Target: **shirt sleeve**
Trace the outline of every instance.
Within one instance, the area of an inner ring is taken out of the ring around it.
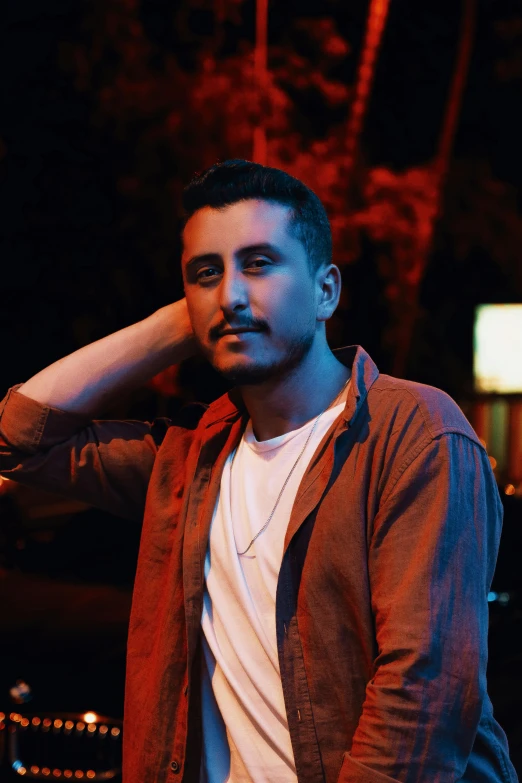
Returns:
[[[0,406],[0,474],[15,481],[87,503],[121,517],[142,522],[147,490],[156,454],[171,423],[167,418],[155,419],[152,423],[139,421],[98,420],[45,405],[31,399],[18,392],[20,384],[9,389]]]
[[[386,780],[439,783],[459,780],[465,771],[479,723],[486,690],[488,615],[487,597],[494,573],[502,525],[502,505],[486,451],[466,435],[449,433],[412,448],[383,499],[373,525],[369,547],[369,572],[378,651],[374,676],[367,686],[363,709],[350,751],[344,757],[338,783],[380,783]]]

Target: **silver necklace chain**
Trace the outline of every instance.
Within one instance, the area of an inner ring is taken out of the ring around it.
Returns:
[[[319,414],[307,439],[305,444],[285,481],[277,499],[274,507],[267,521],[251,541],[246,549],[242,552],[236,551],[239,556],[245,555],[249,550],[255,541],[268,526],[270,522],[281,497],[284,490],[297,464],[305,450],[319,420],[323,413],[331,407],[335,403],[337,399],[343,392],[350,380],[349,377],[345,384],[332,403],[324,410]]]

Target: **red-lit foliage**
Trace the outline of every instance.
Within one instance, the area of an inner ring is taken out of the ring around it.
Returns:
[[[310,58],[285,43],[270,43],[268,74],[261,90],[255,78],[254,38],[240,38],[229,52],[224,45],[226,24],[239,25],[244,8],[244,0],[181,2],[172,10],[172,25],[183,32],[190,47],[190,66],[179,55],[175,47],[156,41],[144,25],[138,0],[94,0],[86,9],[84,42],[62,46],[62,62],[75,73],[76,88],[93,94],[92,122],[120,143],[127,157],[115,162],[114,175],[126,205],[120,225],[114,227],[115,232],[135,231],[138,236],[154,235],[157,241],[145,247],[146,259],[159,280],[166,278],[168,265],[176,262],[171,253],[176,246],[182,187],[194,173],[217,161],[232,157],[253,158],[253,129],[261,124],[266,129],[268,164],[283,168],[312,186],[324,203],[331,219],[334,241],[334,261],[342,268],[357,258],[362,237],[372,243],[389,310],[389,326],[384,338],[397,375],[404,372],[414,324],[419,314],[418,293],[428,262],[435,220],[441,206],[441,170],[448,167],[451,143],[444,145],[444,154],[423,165],[398,173],[382,167],[371,169],[360,156],[354,169],[351,153],[360,146],[358,138],[347,143],[348,133],[364,134],[362,124],[347,123],[352,98],[361,91],[330,76],[331,68],[351,51],[351,44],[340,35],[332,18],[297,18],[291,22],[314,55]],[[520,221],[516,205],[506,192],[501,199],[505,207],[509,201],[508,214],[496,209],[488,193],[496,187],[485,170],[475,193],[468,190],[469,175],[451,175],[450,224],[445,220],[445,232],[455,236],[461,249],[481,241],[492,254],[513,258],[514,239],[519,247]],[[207,36],[188,31],[188,13],[196,6],[214,15],[214,33]],[[318,98],[325,111],[343,111],[343,119],[325,123],[324,133],[314,133],[309,100]],[[462,95],[452,94],[452,111],[441,117],[441,136],[452,141]],[[461,187],[485,220],[470,219],[457,205]],[[368,61],[374,67],[376,51],[369,59],[361,55],[359,76],[369,88]],[[495,226],[500,218],[508,231],[504,249]],[[384,5],[369,3],[369,13],[382,14]],[[328,328],[342,332],[341,324],[333,318]],[[169,375],[164,390],[176,388]],[[370,17],[367,29],[377,29]],[[342,302],[336,319],[342,318]]]
[[[389,303],[391,319],[390,326],[382,337],[393,355],[398,356],[400,345],[409,345],[409,336],[405,331],[417,317],[419,287],[423,277],[427,261],[427,252],[431,241],[438,200],[437,175],[432,167],[410,169],[403,173],[394,173],[383,167],[369,170],[363,193],[364,207],[352,215],[352,224],[370,237],[376,248],[379,274],[385,284],[385,294]]]

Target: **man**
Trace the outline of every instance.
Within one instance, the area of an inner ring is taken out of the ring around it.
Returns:
[[[315,193],[282,171],[235,159],[212,167],[185,188],[182,268],[186,298],[59,361],[8,392],[0,408],[0,471],[13,479],[77,498],[143,524],[129,632],[124,737],[124,783],[196,782],[335,783],[517,781],[504,732],[494,719],[486,685],[488,595],[497,556],[502,520],[500,499],[485,451],[457,405],[438,389],[381,375],[361,346],[329,350],[324,327],[338,305],[341,285],[340,271],[331,261],[331,233],[325,211]],[[235,387],[209,406],[187,405],[174,420],[106,421],[94,418],[120,393],[198,351]]]

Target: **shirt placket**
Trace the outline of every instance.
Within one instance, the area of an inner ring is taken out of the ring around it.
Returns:
[[[301,639],[297,618],[297,599],[301,573],[307,554],[311,536],[315,522],[313,515],[327,486],[334,464],[338,436],[350,425],[344,422],[331,434],[331,441],[322,458],[310,475],[305,474],[302,487],[298,491],[287,533],[288,541],[283,557],[278,582],[276,597],[276,627],[281,679],[298,780],[308,783],[324,783],[325,779],[320,749],[316,731]]]
[[[193,691],[199,695],[200,690],[191,686],[191,678],[200,674],[192,665],[200,637],[201,616],[203,603],[204,573],[204,562],[212,515],[217,498],[222,470],[236,434],[231,433],[231,427],[223,422],[220,429],[202,445],[191,487],[187,511],[183,552],[183,576],[187,640],[187,685],[183,694],[189,701],[187,708],[199,714],[201,706],[189,702],[194,699]],[[170,769],[173,774],[171,780],[181,780],[186,764],[186,753],[195,751],[188,747],[188,731],[176,735]]]
[[[323,767],[314,722],[302,647],[297,620],[296,593],[293,582],[291,565],[292,545],[290,544],[283,558],[278,583],[276,601],[276,630],[281,679],[298,780],[308,783],[324,783]]]

